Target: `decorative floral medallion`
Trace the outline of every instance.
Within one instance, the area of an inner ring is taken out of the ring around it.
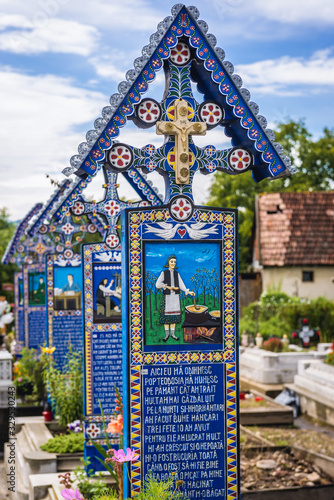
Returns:
[[[94,423],[92,423],[87,427],[86,432],[87,436],[92,439],[94,439],[98,437],[100,435],[101,431],[99,427]]]
[[[155,124],[159,120],[161,116],[161,108],[158,102],[153,99],[147,98],[148,99],[143,99],[141,103],[137,106],[136,110],[137,118],[146,126],[151,126]]]
[[[120,209],[119,203],[118,202],[114,200],[109,200],[105,205],[105,209],[106,213],[110,216],[114,216],[118,214]]]
[[[177,221],[187,221],[192,216],[194,208],[191,200],[187,197],[182,195],[174,197],[170,204],[170,213],[173,219]]]
[[[74,254],[74,253],[72,249],[66,249],[64,252],[64,257],[67,259],[72,259],[72,258]]]
[[[247,149],[243,148],[235,148],[229,153],[228,158],[228,163],[233,170],[237,172],[246,171],[252,164],[252,157],[250,153]]]
[[[84,212],[85,208],[84,203],[80,201],[76,201],[73,205],[72,210],[73,214],[78,215],[82,215]]]
[[[67,235],[71,234],[74,230],[74,227],[68,222],[61,227],[63,228],[61,228],[63,232]]]
[[[206,101],[201,104],[199,110],[199,114],[200,120],[206,122],[208,129],[216,126],[220,123],[223,118],[224,114],[223,109],[214,101]]]
[[[120,242],[119,238],[117,234],[111,234],[107,236],[106,240],[106,244],[111,248],[116,248],[120,243]]]
[[[173,63],[177,65],[182,66],[188,63],[191,57],[191,54],[190,49],[185,43],[181,42],[179,42],[176,46],[175,48],[171,49],[171,53],[170,58]]]
[[[112,168],[116,171],[121,171],[125,170],[132,164],[133,160],[133,153],[130,147],[125,144],[118,143],[113,146],[110,151],[108,156],[109,162]]]

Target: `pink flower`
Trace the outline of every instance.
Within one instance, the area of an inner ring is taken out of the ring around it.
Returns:
[[[61,491],[61,494],[65,500],[84,500],[83,497],[77,489],[75,491],[72,489],[65,489]]]
[[[135,450],[131,450],[130,448],[127,448],[126,452],[127,450],[126,456],[123,449],[119,450],[114,450],[114,456],[112,459],[120,463],[125,462],[131,461],[131,462],[137,459],[140,456],[137,454],[135,454]]]

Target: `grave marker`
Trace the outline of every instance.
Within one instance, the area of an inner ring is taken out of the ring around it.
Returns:
[[[174,197],[169,204],[158,209],[128,209],[121,224],[124,229],[124,252],[126,280],[129,284],[123,325],[127,323],[125,340],[126,350],[124,379],[126,390],[125,403],[125,445],[140,451],[141,460],[131,465],[131,492],[139,491],[142,478],[152,471],[157,479],[166,480],[172,472],[177,472],[177,478],[184,481],[182,490],[187,498],[226,498],[237,489],[237,450],[238,446],[237,405],[237,312],[236,211],[194,207],[189,197],[178,196],[177,206],[188,206],[189,210],[185,221],[182,210],[175,210]],[[152,280],[160,290],[157,306],[154,289],[151,285]],[[167,228],[161,232],[161,223]],[[153,308],[153,326],[151,321]]]
[[[23,267],[24,306],[25,340],[25,346],[30,349],[30,348],[39,349],[46,339],[46,285],[45,266],[42,264],[29,264]]]
[[[115,409],[115,402],[114,385],[122,392],[122,335],[121,312],[122,308],[121,295],[121,251],[117,222],[121,213],[130,203],[119,200],[117,192],[117,175],[104,166],[103,171],[105,180],[104,187],[106,191],[104,200],[98,203],[75,201],[71,207],[76,214],[87,213],[99,214],[105,218],[107,233],[105,237],[105,242],[90,244],[82,246],[82,255],[84,274],[84,376],[85,457],[90,459],[90,467],[95,470],[101,470],[101,465],[97,459],[98,454],[93,444],[93,440],[104,447],[106,442],[102,426],[100,402],[107,421]],[[133,171],[128,178],[131,183],[142,196],[151,201],[143,201],[132,204],[135,206],[140,205],[161,204],[160,199],[152,188],[138,172]]]
[[[129,208],[122,215],[122,311],[124,378],[124,445],[133,447],[141,457],[130,466],[130,485],[124,472],[125,498],[140,491],[146,473],[150,470],[161,478],[176,470],[183,477],[187,498],[224,498],[231,500],[239,499],[238,439],[237,280],[237,213],[233,210],[194,206],[192,191],[192,183],[195,172],[210,174],[218,170],[230,175],[237,175],[251,169],[255,181],[289,175],[290,159],[283,155],[282,147],[274,141],[274,133],[266,128],[266,119],[258,114],[258,105],[250,102],[250,92],[242,87],[242,79],[233,73],[233,64],[224,61],[224,50],[215,47],[216,38],[207,32],[208,28],[196,8],[177,4],[172,9],[172,16],[162,21],[123,82],[95,123],[95,129],[86,133],[87,142],[80,145],[65,174],[74,173],[82,178],[93,176],[100,165],[106,160],[114,173],[141,169],[145,172],[157,171],[163,175],[166,185],[164,206],[157,208]],[[164,144],[157,148],[151,144],[138,148],[116,141],[122,127],[126,127],[128,118],[141,128],[156,126],[158,134],[166,135]],[[210,143],[202,148],[195,145],[192,136],[204,132],[205,124],[208,131],[220,126],[223,140],[231,138],[231,148],[218,149]],[[161,68],[166,72],[166,87],[161,104],[148,96],[143,98]],[[203,102],[197,102],[192,91],[193,82],[203,96]],[[210,417],[209,421],[200,421],[203,415]]]
[[[24,319],[25,321],[24,312],[24,304],[23,281],[23,274],[20,270],[20,272],[15,272],[14,277],[14,305],[15,327],[15,335],[16,345],[15,352],[19,352],[24,345],[25,339],[25,330]]]
[[[77,243],[85,240],[89,234],[101,234],[105,232],[102,224],[96,217],[89,214],[84,218],[80,216],[75,216],[69,211],[61,222],[57,221],[47,226],[41,224],[39,231],[52,232],[57,241],[56,254],[47,255],[46,259],[47,273],[47,326],[48,332],[47,345],[57,347],[53,356],[58,366],[62,367],[66,359],[70,343],[74,351],[83,352],[83,289],[81,255],[73,250],[79,244]]]

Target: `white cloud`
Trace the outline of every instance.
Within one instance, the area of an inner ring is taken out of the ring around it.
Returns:
[[[85,22],[93,20],[95,25],[105,29],[106,28],[113,32],[120,32],[122,36],[119,41],[120,47],[124,38],[134,41],[133,32],[144,32],[147,30],[155,31],[157,25],[162,19],[170,14],[170,10],[165,7],[159,14],[153,2],[145,0],[125,0],[117,1],[113,0],[108,2],[104,0],[94,0],[94,2],[88,1],[82,1],[79,9],[76,2],[68,2],[63,11],[70,14],[70,15]]]
[[[212,0],[205,5],[205,9],[209,14],[209,10],[213,8],[221,19],[233,19],[244,26],[244,19],[248,24],[248,30],[251,31],[251,27],[253,23],[257,23],[265,29],[266,19],[278,23],[285,23],[293,25],[312,24],[312,26],[319,24],[332,25],[334,22],[334,12],[332,0],[302,0],[251,0]]]
[[[84,56],[89,56],[97,46],[99,36],[98,31],[95,27],[87,25],[81,24],[79,22],[54,18],[46,16],[37,23],[31,22],[27,17],[20,15],[4,15],[0,21],[0,50],[7,51],[19,54],[36,54],[45,52],[68,53],[73,53]]]
[[[92,122],[97,118],[102,107],[106,105],[108,99],[100,93],[76,87],[70,80],[50,75],[27,76],[9,68],[0,68],[0,93],[7,98],[2,99],[2,111],[0,117],[0,138],[2,145],[1,176],[0,181],[0,206],[8,206],[14,218],[23,217],[36,201],[45,201],[53,190],[44,175],[48,173],[59,179],[64,179],[61,170],[69,164],[69,158],[76,153],[78,144],[84,140],[86,131],[93,126]]]
[[[252,0],[249,4],[254,14],[257,10],[261,14],[262,18],[265,17],[271,20],[286,23],[297,24],[312,23],[313,26],[315,23],[328,24],[334,24],[334,12],[332,0],[309,0],[305,2],[305,0]]]
[[[115,82],[118,83],[125,79],[125,72],[131,67],[126,67],[125,64],[129,59],[129,55],[117,50],[112,50],[107,53],[109,54],[104,54],[90,58],[89,61],[93,66],[97,74],[97,75]]]
[[[242,77],[245,86],[255,90],[260,93],[265,94],[272,94],[289,96],[298,95],[303,95],[306,87],[308,92],[312,89],[312,92],[316,92],[325,87],[330,87],[334,85],[334,61],[333,48],[328,49],[316,52],[308,59],[285,56],[278,59],[270,59],[242,65],[237,65],[235,69],[238,74]]]
[[[74,19],[79,23],[91,25],[101,29],[108,29],[111,33],[119,32],[122,36],[119,41],[120,45],[125,36],[132,40],[134,32],[144,32],[147,30],[155,31],[157,23],[170,13],[169,8],[163,8],[160,14],[155,5],[149,0],[123,0],[119,2],[114,0],[108,1],[101,0],[74,2],[70,0],[2,0],[1,5],[4,16],[9,14],[18,16],[23,16],[29,20],[33,25],[38,25],[48,19],[53,18]],[[128,33],[123,30],[129,30]]]

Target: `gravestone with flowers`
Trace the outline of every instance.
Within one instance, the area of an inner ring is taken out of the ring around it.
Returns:
[[[66,172],[84,176],[94,175],[98,165],[107,162],[109,170],[116,174],[137,170],[148,174],[155,171],[164,176],[166,196],[161,206],[126,208],[121,218],[122,268],[123,389],[124,401],[124,446],[132,449],[134,453],[129,472],[130,480],[124,475],[124,498],[132,497],[141,490],[143,481],[149,472],[162,481],[175,473],[180,481],[186,498],[225,498],[231,500],[239,498],[238,341],[237,210],[196,205],[193,196],[194,173],[207,175],[219,170],[228,175],[239,175],[251,169],[254,181],[290,175],[288,158],[284,156],[280,145],[274,142],[274,133],[266,128],[266,119],[258,114],[258,105],[250,101],[250,92],[242,87],[242,79],[233,73],[233,64],[224,60],[224,51],[216,47],[216,38],[209,33],[196,8],[177,4],[172,9],[172,15],[162,21],[123,82],[118,87],[119,93],[111,97],[111,105],[103,110],[102,117],[96,120],[96,130],[87,133],[87,143],[81,146]],[[154,127],[161,140],[159,148],[149,143],[140,148],[127,144],[125,130],[122,142],[116,142],[121,130],[129,120],[142,129]],[[166,88],[162,99],[159,103],[149,95],[150,84],[160,70],[165,72]],[[219,149],[210,143],[210,130],[221,131],[223,141],[230,139],[229,148]],[[203,148],[195,144],[202,135],[207,135],[208,143]],[[203,101],[198,103],[192,90],[196,84]]]

